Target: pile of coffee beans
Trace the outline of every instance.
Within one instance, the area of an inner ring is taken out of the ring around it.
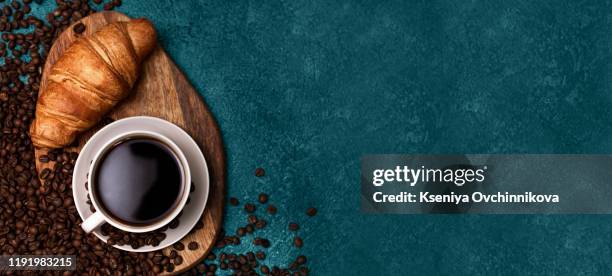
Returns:
[[[93,12],[96,6],[84,1],[77,0],[69,1],[55,0],[56,8],[47,15],[46,20],[31,15],[31,5],[38,5],[41,1],[8,1],[0,0],[0,39],[0,98],[0,251],[2,255],[30,254],[77,255],[77,270],[61,272],[66,275],[151,275],[165,268],[150,261],[158,251],[147,254],[130,253],[118,250],[99,241],[95,236],[85,234],[80,227],[81,220],[72,199],[72,171],[78,154],[61,150],[54,150],[41,157],[40,162],[54,162],[53,166],[40,172],[40,182],[35,167],[34,149],[28,134],[29,126],[34,116],[43,63],[54,39],[73,22]],[[108,9],[120,5],[120,1],[112,1]],[[25,274],[37,275],[41,273],[30,272]],[[57,271],[44,273],[54,275]]]
[[[42,66],[55,38],[72,23],[100,9],[110,10],[122,4],[121,0],[55,0],[56,7],[43,20],[31,15],[31,5],[39,5],[42,0],[0,0],[0,113],[0,254],[5,255],[61,255],[77,255],[76,271],[44,272],[45,275],[152,275],[162,272],[173,272],[176,266],[184,263],[182,252],[196,250],[202,246],[196,242],[174,244],[168,256],[161,251],[145,253],[124,252],[100,241],[97,237],[84,233],[80,226],[81,221],[72,198],[72,172],[78,154],[61,149],[52,150],[38,160],[43,163],[51,162],[53,166],[36,173],[34,151],[29,135],[29,127],[33,118],[40,85]],[[207,256],[206,260],[187,271],[184,275],[214,275],[221,270],[233,271],[237,275],[259,274],[272,275],[307,275],[309,270],[306,266],[307,258],[301,255],[288,264],[270,267],[260,264],[266,257],[265,250],[278,240],[256,235],[257,231],[267,226],[268,222],[264,215],[274,216],[278,208],[270,203],[268,194],[262,194],[255,200],[260,204],[248,203],[242,207],[247,211],[246,224],[235,231],[236,235],[221,234],[215,246],[215,250]],[[134,248],[148,244],[155,245],[164,239],[163,231],[136,235],[126,234],[106,224],[101,230],[110,237],[110,244],[128,244]],[[242,239],[250,235],[260,251],[252,252],[223,252],[228,245],[240,244]],[[87,25],[74,25],[73,31],[78,35],[86,31]],[[261,167],[254,172],[258,178],[267,175]],[[230,205],[240,206],[238,199],[231,198]],[[170,223],[167,227],[178,227],[179,220]],[[39,275],[39,272],[13,273],[5,273]],[[316,209],[307,211],[308,215],[316,215]],[[204,226],[200,223],[191,231],[196,231]],[[255,215],[258,209],[265,210],[264,214]],[[290,226],[295,232],[300,227]]]

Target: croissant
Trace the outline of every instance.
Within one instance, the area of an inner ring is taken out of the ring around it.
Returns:
[[[140,64],[153,49],[156,43],[156,33],[152,24],[147,19],[136,19],[126,22],[117,22],[107,25],[91,35],[77,39],[63,54],[51,68],[47,77],[47,84],[44,90],[40,91],[36,107],[35,118],[30,128],[30,135],[34,146],[41,148],[57,148],[66,146],[72,143],[78,134],[92,127],[122,99],[127,96],[137,79]]]

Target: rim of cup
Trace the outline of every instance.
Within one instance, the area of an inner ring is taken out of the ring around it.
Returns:
[[[155,132],[142,130],[134,130],[119,134],[103,144],[103,145],[95,154],[89,167],[87,179],[88,181],[88,192],[90,195],[90,200],[96,211],[89,217],[84,219],[84,222],[99,212],[103,217],[105,222],[123,231],[134,233],[140,233],[154,231],[170,223],[173,219],[177,217],[184,207],[188,198],[190,189],[191,177],[190,169],[186,158],[182,150],[170,139],[164,135]],[[173,211],[162,219],[150,225],[139,226],[129,225],[121,222],[108,215],[98,204],[96,198],[93,194],[93,179],[95,170],[101,160],[100,159],[109,149],[117,143],[123,140],[135,136],[140,136],[144,138],[148,137],[159,140],[172,151],[180,164],[180,168],[182,173],[182,190],[180,196],[180,200],[175,207]]]

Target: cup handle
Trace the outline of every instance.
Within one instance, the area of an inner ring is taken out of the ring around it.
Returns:
[[[105,219],[101,212],[96,212],[82,222],[81,226],[86,233],[90,233],[105,222]]]

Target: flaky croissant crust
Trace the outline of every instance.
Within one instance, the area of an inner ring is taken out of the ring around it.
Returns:
[[[44,90],[40,91],[36,109],[36,117],[31,126],[30,133],[33,143],[36,147],[55,148],[66,146],[73,142],[78,134],[92,127],[122,99],[127,96],[138,77],[140,63],[151,52],[155,45],[156,35],[154,28],[150,22],[144,19],[138,19],[125,22],[115,22],[104,27],[90,36],[80,38],[69,47],[51,68],[47,78],[47,84]]]

